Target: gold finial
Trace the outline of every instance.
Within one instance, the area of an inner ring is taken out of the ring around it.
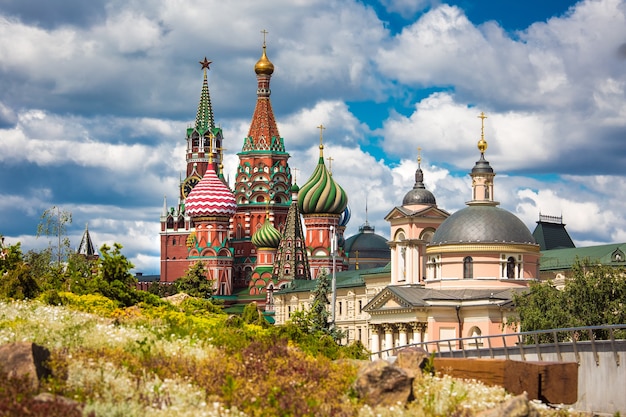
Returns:
[[[294,183],[297,183],[297,172],[300,170],[297,168],[291,168],[291,171],[295,172],[294,173]]]
[[[488,146],[488,145],[484,138],[484,121],[487,117],[484,112],[480,112],[482,113],[477,117],[481,119],[481,138],[478,143],[478,148],[482,155],[486,150]]]
[[[268,197],[265,198],[266,208],[266,220],[269,220],[269,207],[270,201]]]
[[[335,159],[331,157],[327,157],[326,159],[328,160],[329,164],[329,168],[328,168],[331,176],[332,174],[332,161]]]
[[[266,36],[268,32],[265,29],[260,32],[263,34],[263,45],[262,49],[263,49],[262,55],[258,62],[256,63],[255,67],[255,71],[259,76],[260,74],[271,75],[274,70],[274,66],[271,62],[267,57],[266,52]]]
[[[323,125],[324,124],[321,124],[316,128],[320,129],[320,143],[319,147],[320,151],[320,157],[323,157],[323,147],[324,149],[323,142],[323,130],[326,129]]]
[[[418,151],[418,155],[417,160],[418,164],[418,168],[420,168],[421,164],[421,147],[419,147],[417,149]]]
[[[355,269],[358,270],[359,270],[359,252],[357,249],[355,252],[356,256]]]

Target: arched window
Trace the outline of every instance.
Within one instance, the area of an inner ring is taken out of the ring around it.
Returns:
[[[466,279],[473,279],[473,261],[472,257],[468,256],[463,259],[463,278]]]
[[[510,279],[514,279],[515,277],[515,258],[513,257],[509,257],[507,260],[507,278]]]

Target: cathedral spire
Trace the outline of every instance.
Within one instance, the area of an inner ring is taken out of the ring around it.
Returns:
[[[265,39],[268,32],[263,29],[263,51],[261,57],[255,66],[255,72],[257,76],[257,101],[249,131],[248,136],[244,142],[243,151],[264,151],[285,152],[283,141],[279,134],[270,100],[271,91],[270,88],[270,80],[274,70],[274,66],[268,58],[266,52],[266,43]]]
[[[200,100],[198,107],[195,125],[196,130],[201,134],[205,132],[210,128],[215,128],[214,117],[209,92],[207,74],[209,67],[212,62],[205,57],[203,61],[199,61],[204,72],[204,76]]]

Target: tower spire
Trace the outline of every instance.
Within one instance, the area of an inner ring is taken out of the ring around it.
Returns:
[[[202,134],[210,128],[215,128],[214,117],[209,93],[207,73],[210,68],[209,67],[212,62],[205,57],[204,60],[200,61],[199,62],[204,73],[203,83],[200,100],[198,107],[195,125],[197,131]]]
[[[262,30],[263,37],[262,56],[255,65],[255,72],[257,76],[257,101],[249,131],[248,136],[244,142],[243,151],[264,151],[285,152],[283,141],[279,134],[270,100],[271,91],[270,88],[270,80],[274,70],[274,66],[268,58],[266,52],[266,40],[267,30]]]

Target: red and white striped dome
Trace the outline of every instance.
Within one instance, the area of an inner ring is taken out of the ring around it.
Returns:
[[[209,167],[202,179],[192,190],[187,197],[185,201],[185,208],[186,212],[190,217],[221,216],[233,216],[237,208],[235,197],[231,190],[218,178],[210,163]]]

